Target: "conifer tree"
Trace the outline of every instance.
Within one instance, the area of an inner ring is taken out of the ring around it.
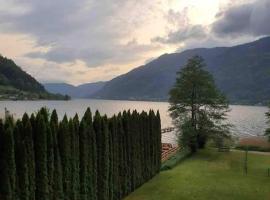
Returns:
[[[131,156],[131,191],[134,191],[137,186],[137,172],[139,167],[139,163],[137,159],[138,155],[137,154],[138,150],[137,149],[137,136],[138,132],[137,127],[137,112],[138,111],[134,110],[131,115],[129,121],[130,119],[130,135],[129,135],[131,143],[131,152],[130,150]]]
[[[140,144],[141,142],[141,135],[140,120],[140,116],[138,112],[136,110],[134,118],[135,117],[133,124],[134,122],[135,124],[135,130],[136,140],[135,144],[136,154],[136,164],[135,162],[136,167],[135,188],[136,188],[141,185],[140,184],[142,175],[142,168],[143,164],[141,160],[141,154],[142,148]]]
[[[109,154],[109,170],[108,187],[108,199],[112,200],[113,198],[113,174],[112,176],[113,170],[112,172],[113,166],[113,141],[112,137],[113,131],[111,126],[112,124],[112,119],[108,119],[108,134],[109,152],[108,150]]]
[[[48,190],[48,182],[47,161],[47,134],[46,125],[43,114],[38,113],[36,119],[36,130],[34,138],[35,138],[34,145],[35,153],[36,173],[36,193],[35,198],[41,200],[47,200],[49,191]]]
[[[265,136],[267,136],[269,141],[270,141],[270,128],[267,128],[265,131]],[[266,112],[265,114],[267,118],[267,123],[270,124],[270,111]],[[268,107],[270,108],[270,103]]]
[[[7,199],[7,195],[8,197],[11,192],[11,188],[9,187],[8,189],[8,185],[7,176],[8,178],[6,171],[6,167],[4,151],[5,151],[4,144],[4,136],[5,136],[3,120],[1,118],[0,120],[0,177],[3,177],[0,180],[0,199]]]
[[[74,126],[73,121],[73,119],[70,119],[68,123],[70,136],[70,174],[71,178],[70,183],[71,183],[70,188],[70,199],[74,199],[74,200],[78,199],[78,195],[79,195],[77,190],[77,186],[78,184],[76,178],[76,172],[77,174],[76,167],[76,155],[77,157],[76,148],[77,150],[76,143],[77,143],[76,140],[77,140]]]
[[[144,123],[143,117],[143,113],[140,113],[139,116],[139,123],[138,121],[139,129],[139,143],[138,141],[140,152],[140,159],[141,167],[141,171],[139,179],[139,183],[140,185],[144,182],[144,178],[145,168],[144,169],[145,159],[144,161],[145,156],[144,151],[145,153],[145,146],[144,141],[145,139],[143,127]]]
[[[156,172],[157,174],[160,170],[161,166],[161,157],[162,151],[161,130],[161,125],[160,114],[158,110],[157,112],[155,122],[156,141],[157,144],[156,149],[156,154],[157,152],[156,159]]]
[[[0,195],[1,199],[6,200],[11,200],[16,199],[16,168],[15,159],[14,148],[13,127],[13,121],[12,119],[8,119],[9,120],[6,120],[4,126],[2,121],[0,121],[0,174]]]
[[[80,187],[79,164],[79,150],[80,152],[79,145],[79,119],[77,113],[72,120],[73,122],[73,129],[71,137],[72,153],[73,160],[72,165],[72,191],[73,191],[72,195],[72,199],[75,200],[80,199]],[[71,129],[71,126],[70,127]]]
[[[170,114],[173,119],[175,125],[182,134],[180,134],[180,142],[182,146],[187,147],[193,152],[197,152],[197,148],[204,148],[206,142],[209,138],[224,137],[229,137],[229,126],[224,121],[226,118],[226,112],[228,112],[228,103],[225,96],[217,89],[212,75],[204,69],[205,65],[204,60],[199,56],[195,56],[188,60],[186,65],[178,74],[175,85],[170,92],[170,109],[169,107]],[[205,120],[206,118],[207,123],[202,123],[201,119]],[[200,130],[208,130],[206,132]]]
[[[55,126],[56,130],[57,133],[58,130],[59,123],[58,125],[59,122],[58,121],[58,116],[56,111],[55,108],[52,112],[50,120],[50,126],[52,126],[50,127]]]
[[[35,182],[35,160],[33,138],[33,133],[31,123],[29,118],[27,114],[25,113],[23,116],[22,121],[23,131],[26,149],[27,159],[28,176],[29,184],[29,200],[35,200],[35,191],[36,187]]]
[[[113,116],[112,121],[112,134],[112,139],[113,165],[112,171],[113,187],[113,200],[119,200],[120,198],[120,176],[119,178],[120,174],[119,172],[120,158],[121,158],[119,150],[122,147],[118,147],[121,145],[119,137],[120,137],[119,133],[118,124],[118,120],[116,116]],[[119,124],[119,128],[121,129],[120,126]]]
[[[64,195],[63,194],[63,185],[62,178],[63,180],[62,171],[61,159],[60,155],[58,143],[58,117],[55,109],[52,113],[51,115],[50,124],[53,140],[53,145],[54,163],[53,179],[52,192],[52,200],[59,200],[63,199]]]
[[[143,133],[145,138],[144,142],[145,150],[145,168],[145,177],[144,181],[146,181],[150,179],[151,178],[150,174],[151,160],[150,140],[149,123],[149,116],[145,111],[143,114]]]
[[[47,172],[48,190],[48,198],[51,199],[52,199],[53,189],[53,184],[54,178],[53,180],[54,166],[54,157],[53,142],[54,144],[51,128],[49,118],[49,111],[46,107],[42,107],[39,111],[38,114],[42,116],[43,117],[46,128],[45,127],[46,131],[47,141],[46,139],[47,145]]]
[[[30,193],[29,188],[29,178],[27,160],[27,152],[26,148],[22,122],[19,119],[16,123],[14,130],[14,138],[15,158],[16,165],[17,189],[17,197],[23,200],[29,200]]]
[[[148,144],[149,148],[149,153],[148,157],[149,155],[148,162],[149,178],[153,177],[152,176],[152,171],[153,165],[152,167],[153,159],[153,143],[152,138],[153,140],[152,132],[153,126],[152,115],[152,111],[151,109],[148,113],[148,132],[149,146]]]
[[[81,120],[80,126],[79,129],[79,139],[80,157],[80,199],[83,200],[87,200],[89,199],[88,194],[89,196],[88,187],[88,181],[87,183],[88,177],[88,160],[89,150],[87,142],[87,133],[86,128],[87,128],[85,120]]]
[[[48,183],[49,199],[52,199],[53,191],[53,187],[54,177],[53,179],[54,171],[54,143],[53,138],[54,140],[52,133],[51,128],[49,123],[47,121],[46,125],[47,129],[47,167],[48,179]]]
[[[86,131],[88,146],[88,154],[89,152],[87,168],[88,178],[87,183],[88,181],[88,187],[89,197],[94,200],[97,199],[97,154],[96,139],[96,135],[94,131],[93,123],[92,118],[92,114],[90,108],[87,108],[87,109],[84,115],[83,119],[86,123]]]
[[[119,178],[118,165],[118,160],[119,162],[118,155],[118,145],[117,126],[116,116],[114,115],[109,121],[109,148],[110,146],[109,155],[110,164],[109,177],[109,199],[114,200],[112,199],[117,199],[118,197],[117,191],[119,190],[119,183],[118,176]]]
[[[35,136],[37,135],[33,134],[38,130],[36,128],[37,124],[36,126],[37,123],[36,116],[32,113],[30,117],[30,121],[32,129],[33,142],[35,142]]]
[[[126,170],[125,165],[125,153],[124,132],[122,122],[122,115],[120,112],[117,117],[117,133],[116,133],[118,137],[118,159],[118,181],[119,187],[118,192],[114,195],[116,196],[115,199],[120,198],[118,199],[122,199],[124,197],[125,193],[125,174]]]
[[[124,132],[126,136],[126,153],[127,168],[126,181],[127,186],[126,189],[127,189],[126,191],[128,195],[132,190],[132,178],[133,180],[132,171],[132,146],[132,138],[131,121],[131,114],[129,109],[124,115],[123,113],[123,126]]]
[[[146,181],[159,172],[161,155],[161,139],[160,118],[159,113],[155,114],[153,110],[139,114],[136,110],[131,113],[125,111],[109,119],[105,116],[101,116],[97,110],[93,123],[90,109],[88,107],[80,123],[77,115],[72,119],[67,120],[66,114],[63,119],[59,124],[57,114],[54,109],[50,117],[47,109],[43,108],[35,115],[31,115],[30,120],[27,114],[23,116],[22,121],[18,120],[15,126],[12,118],[7,118],[4,125],[0,119],[0,199],[9,200],[17,199],[28,200],[89,200],[119,200],[123,198]]]
[[[129,132],[129,127],[128,120],[129,114],[125,111],[124,110],[122,117],[123,135],[123,157],[124,174],[123,192],[123,196],[125,196],[130,193],[130,155],[130,145]]]
[[[109,197],[109,193],[108,189],[109,185],[109,143],[107,118],[106,117],[101,117],[98,111],[97,111],[95,115],[94,122],[94,129],[96,134],[97,144],[97,173],[98,177],[97,184],[97,196],[99,200],[107,200]]]
[[[42,107],[39,112],[39,114],[40,114],[43,116],[46,126],[48,122],[49,124],[49,111],[46,107]]]
[[[71,147],[71,134],[69,130],[68,120],[66,114],[63,119],[60,123],[59,128],[58,138],[59,144],[59,150],[61,159],[63,178],[63,187],[64,199],[70,199],[71,193]]]

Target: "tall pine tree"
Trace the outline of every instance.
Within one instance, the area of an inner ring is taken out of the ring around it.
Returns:
[[[28,154],[27,156],[27,151],[25,143],[25,139],[23,131],[23,127],[22,123],[19,119],[16,123],[14,130],[15,152],[16,171],[17,173],[17,195],[20,199],[25,200],[29,200],[30,195],[29,186],[29,178],[27,160]]]
[[[72,127],[70,124],[70,129],[72,129],[71,142],[72,161],[72,199],[75,200],[80,199],[80,187],[79,164],[79,151],[80,153],[79,144],[79,119],[77,113],[74,118],[72,120]]]
[[[61,160],[58,143],[58,128],[59,130],[58,118],[56,110],[53,110],[50,120],[50,126],[53,139],[53,144],[54,164],[53,179],[52,192],[52,200],[61,200],[64,198],[63,189],[63,181]]]
[[[92,114],[90,108],[87,108],[87,109],[84,115],[83,120],[85,121],[86,125],[86,135],[88,146],[89,144],[88,149],[89,156],[88,154],[87,170],[88,178],[87,176],[89,198],[93,199],[93,200],[97,199],[97,152],[96,139],[96,135],[94,131],[93,123],[92,118]]]
[[[30,120],[27,114],[25,113],[23,116],[22,120],[23,132],[26,149],[27,159],[28,176],[29,184],[29,200],[35,200],[35,191],[36,187],[35,182],[35,156],[34,152],[33,135],[33,131]]]
[[[224,120],[228,111],[228,103],[225,97],[217,88],[212,75],[204,69],[205,65],[204,61],[200,56],[195,56],[188,60],[186,65],[177,75],[176,83],[170,92],[170,109],[169,107],[170,114],[173,119],[175,125],[182,134],[180,134],[180,142],[182,146],[189,147],[193,153],[199,148],[203,148],[207,140],[212,137],[228,136],[229,134],[228,126],[224,122]],[[207,123],[201,123],[201,119],[207,119]],[[202,125],[199,131],[199,124]],[[200,130],[208,130],[206,132]]]
[[[47,129],[45,119],[44,121],[44,116],[40,113],[38,113],[36,119],[36,131],[34,135],[35,140],[34,143],[35,154],[36,172],[36,193],[35,198],[41,200],[47,200],[49,196],[48,183],[47,161]]]
[[[265,134],[268,138],[269,142],[270,140],[270,128],[267,128],[265,132]],[[270,124],[270,111],[268,111],[267,113],[266,111],[267,123]],[[269,107],[270,109],[270,104]]]
[[[63,187],[64,199],[70,199],[71,193],[71,180],[72,182],[71,175],[71,134],[69,130],[68,120],[66,114],[61,122],[60,122],[58,135],[59,149],[61,159],[63,178]]]
[[[136,110],[131,113],[130,111],[121,113],[109,119],[105,116],[101,116],[97,110],[93,123],[91,111],[88,107],[80,123],[77,115],[72,119],[67,120],[66,115],[59,124],[57,114],[54,109],[50,117],[47,109],[43,108],[35,115],[31,115],[30,120],[27,114],[23,116],[22,121],[18,120],[15,126],[12,118],[7,118],[4,125],[0,119],[0,199],[9,200],[17,199],[30,200],[40,199],[53,200],[82,200],[94,199],[105,200],[119,200],[123,198],[146,181],[159,172],[161,153],[161,141],[160,118],[159,113],[155,114],[152,110],[149,113],[143,112],[140,115]]]
[[[94,129],[96,134],[97,146],[97,173],[98,177],[97,184],[97,196],[99,200],[107,200],[109,197],[109,138],[108,129],[107,118],[105,117],[101,117],[98,111],[97,111],[94,118]]]
[[[6,200],[11,200],[16,199],[16,167],[15,160],[14,147],[13,126],[13,120],[11,119],[6,119],[4,126],[1,120],[0,123],[0,155],[0,177],[1,175],[0,182],[0,195],[1,199]]]

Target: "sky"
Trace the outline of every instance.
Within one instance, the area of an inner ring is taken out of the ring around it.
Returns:
[[[99,81],[106,81],[146,63],[165,53],[181,52],[187,49],[201,47],[230,46],[252,41],[262,37],[270,35],[270,0],[97,0],[0,0],[0,54],[14,60],[22,69],[36,78],[39,82],[64,82],[77,85],[84,83]]]

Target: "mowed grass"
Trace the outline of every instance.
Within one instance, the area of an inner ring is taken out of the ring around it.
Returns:
[[[270,177],[267,176],[267,169],[270,168],[270,155],[262,155],[250,153],[248,155],[248,175],[245,175],[243,170],[244,156],[244,152],[237,151],[221,153],[218,152],[214,149],[207,149],[199,152],[195,155],[182,162],[171,170],[162,172],[147,183],[142,186],[124,200],[270,200]]]

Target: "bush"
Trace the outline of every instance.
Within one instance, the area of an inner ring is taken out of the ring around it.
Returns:
[[[173,156],[162,164],[161,169],[161,171],[170,170],[180,163],[182,161],[191,155],[191,154],[190,150],[186,149],[182,149],[180,150]]]

